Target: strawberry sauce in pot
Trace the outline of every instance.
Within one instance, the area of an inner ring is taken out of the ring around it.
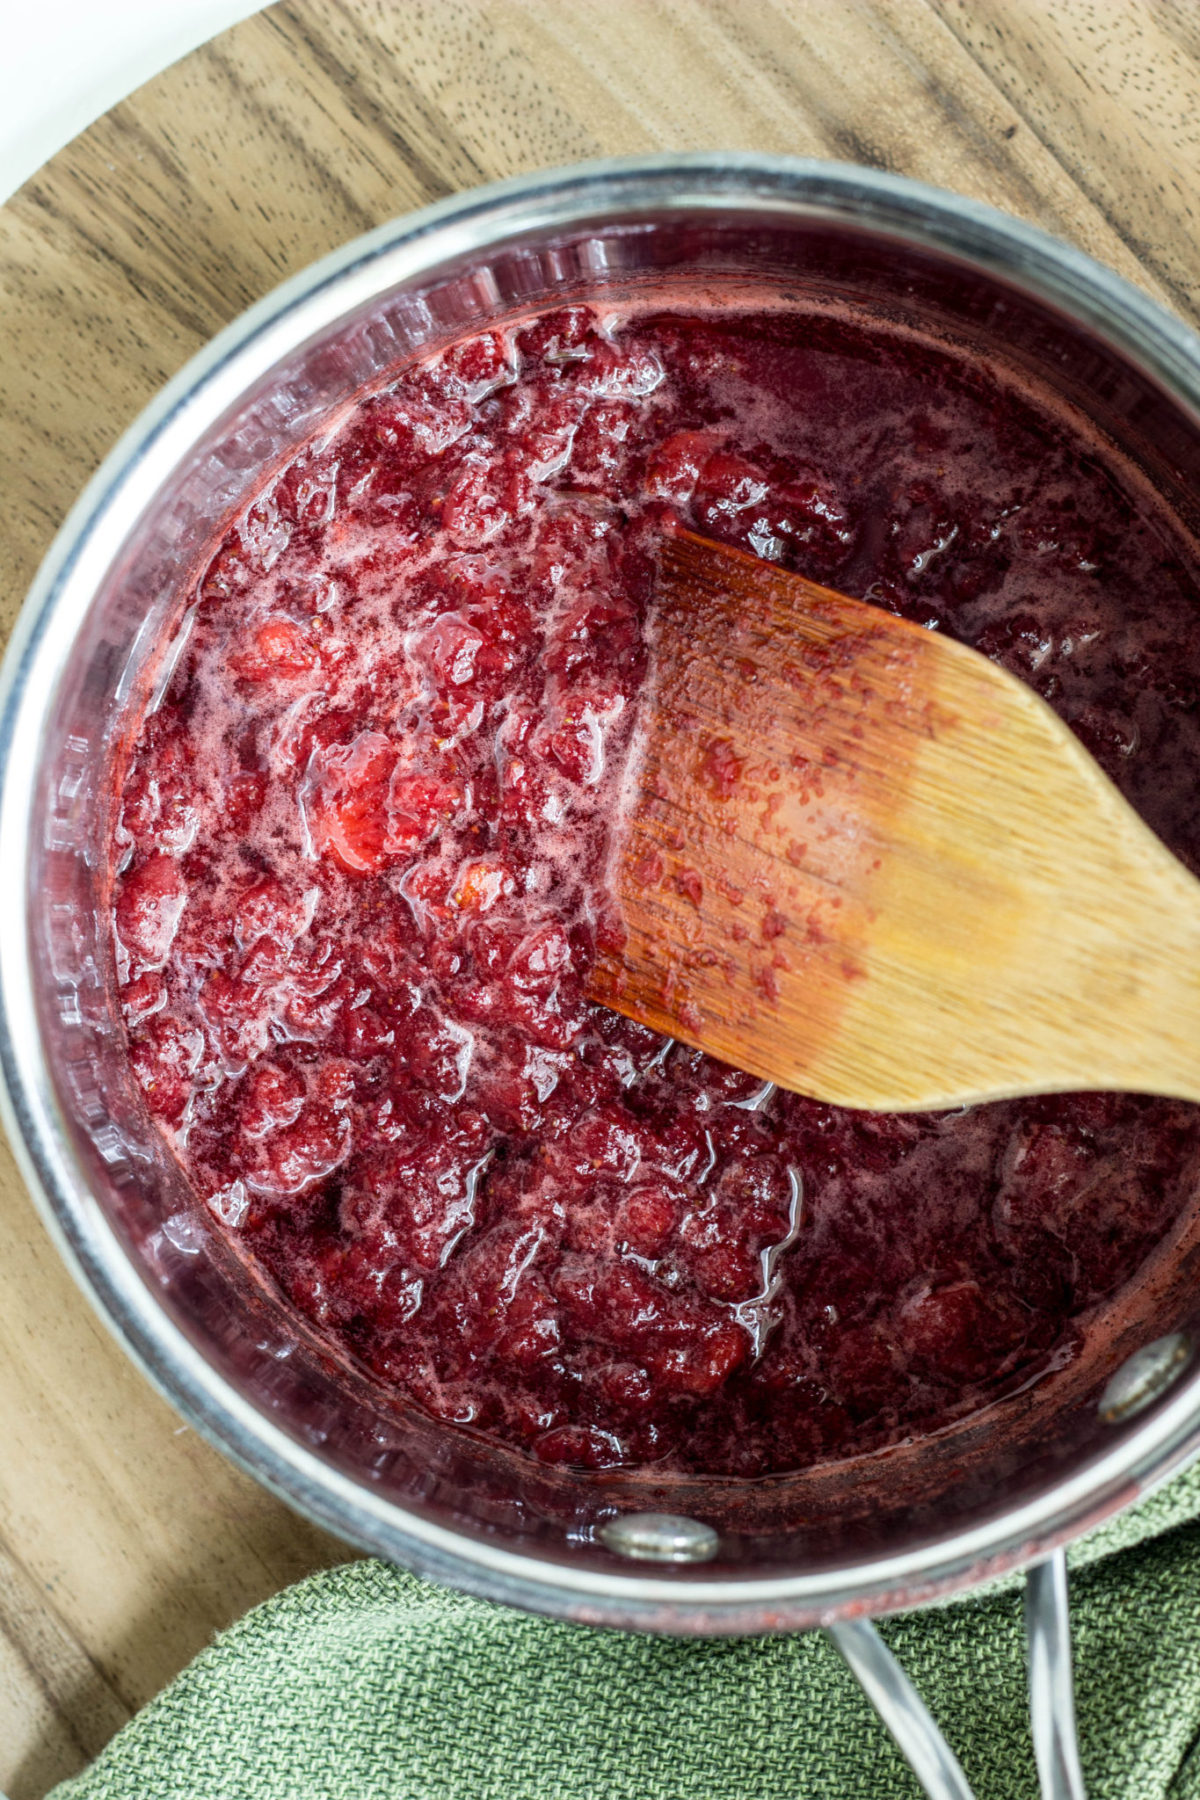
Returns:
[[[657,534],[670,517],[972,644],[1027,680],[1058,710],[1171,850],[1200,872],[1200,627],[1193,574],[1172,517],[1122,478],[1078,425],[987,365],[827,311],[653,312],[569,310],[463,341],[356,405],[273,481],[219,543],[181,618],[159,701],[134,734],[112,848],[117,959],[130,1051],[140,1088],[203,1206],[330,1346],[430,1413],[562,1465],[758,1476],[877,1448],[936,1429],[1071,1359],[1086,1314],[1128,1282],[1192,1197],[1200,1148],[1200,1110],[1180,1102],[1116,1095],[1069,1095],[908,1117],[855,1114],[788,1095],[585,1002],[582,985],[605,925],[607,855],[635,757]]]

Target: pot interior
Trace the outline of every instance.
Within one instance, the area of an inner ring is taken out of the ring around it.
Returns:
[[[604,1573],[621,1567],[596,1539],[597,1526],[618,1511],[673,1511],[707,1521],[720,1533],[720,1556],[703,1571],[705,1581],[850,1572],[994,1522],[1110,1452],[1123,1427],[1101,1423],[1096,1400],[1112,1371],[1133,1349],[1192,1320],[1200,1291],[1200,1207],[1192,1205],[1122,1293],[1085,1322],[1073,1356],[971,1418],[879,1453],[759,1481],[552,1470],[392,1402],[363,1374],[331,1357],[239,1261],[199,1208],[153,1127],[128,1067],[115,996],[105,877],[114,760],[160,667],[173,615],[219,531],[325,419],[410,359],[458,336],[552,305],[640,300],[701,306],[757,302],[834,311],[914,331],[969,356],[1000,363],[1087,420],[1125,482],[1150,484],[1173,515],[1188,556],[1200,484],[1200,433],[1186,409],[1100,336],[1000,274],[985,274],[962,257],[814,213],[712,205],[534,231],[463,256],[376,296],[278,362],[163,477],[156,498],[112,557],[75,640],[60,650],[61,677],[44,725],[29,873],[29,944],[47,1074],[79,1177],[142,1280],[200,1356],[254,1408],[365,1492],[473,1540]],[[373,1525],[347,1514],[340,1528],[374,1547],[390,1547]],[[1113,1490],[1096,1500],[1102,1512],[1123,1498]],[[93,1279],[103,1258],[83,1256]]]

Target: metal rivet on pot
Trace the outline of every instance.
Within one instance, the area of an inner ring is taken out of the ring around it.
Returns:
[[[684,1516],[653,1513],[624,1514],[599,1527],[598,1536],[605,1546],[616,1554],[637,1560],[676,1563],[697,1563],[711,1560],[717,1553],[719,1542],[717,1533],[708,1525]]]
[[[1175,1332],[1154,1341],[1132,1354],[1111,1377],[1100,1399],[1099,1416],[1107,1423],[1118,1423],[1141,1412],[1170,1387],[1192,1361],[1194,1346],[1192,1338],[1185,1332]]]

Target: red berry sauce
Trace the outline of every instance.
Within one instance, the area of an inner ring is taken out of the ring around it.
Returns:
[[[1193,580],[1174,524],[1123,482],[1076,426],[1008,379],[916,339],[813,313],[600,315],[574,309],[461,343],[361,403],[276,479],[219,545],[187,608],[162,701],[144,720],[126,771],[114,852],[117,959],[132,1058],[148,1103],[203,1203],[326,1342],[424,1409],[557,1463],[592,1468],[643,1463],[752,1476],[870,1449],[946,1423],[1070,1355],[1081,1317],[1125,1284],[1191,1197],[1200,1110],[1159,1099],[1087,1095],[998,1104],[950,1115],[862,1116],[780,1093],[585,1002],[582,989],[603,907],[605,861],[644,674],[653,541],[667,514],[973,644],[1029,681],[1058,709],[1173,850],[1200,868],[1200,633]]]

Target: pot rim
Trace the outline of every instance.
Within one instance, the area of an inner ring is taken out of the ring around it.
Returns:
[[[1200,340],[1156,302],[1080,251],[990,207],[911,180],[839,163],[745,153],[699,152],[601,160],[517,178],[465,192],[383,225],[290,279],[223,330],[174,377],[111,451],[65,521],[25,601],[0,676],[0,867],[27,870],[41,744],[65,660],[96,589],[170,468],[263,376],[307,341],[391,288],[521,236],[655,212],[759,211],[848,225],[950,257],[1037,298],[1082,323],[1163,388],[1200,429]],[[24,880],[0,891],[0,1108],[21,1172],[60,1251],[101,1317],[163,1395],[209,1440],[265,1485],[335,1534],[436,1580],[529,1610],[597,1623],[688,1633],[786,1629],[913,1604],[1028,1563],[1140,1497],[1200,1449],[1200,1376],[1184,1382],[1100,1455],[1029,1502],[911,1550],[799,1575],[754,1578],[611,1571],[513,1550],[427,1520],[335,1469],[276,1425],[209,1363],[159,1303],[91,1192],[58,1105],[37,1022]]]

